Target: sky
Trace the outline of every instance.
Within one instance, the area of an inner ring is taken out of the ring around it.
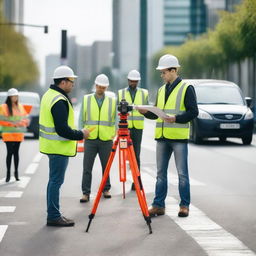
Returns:
[[[43,28],[24,27],[24,34],[29,40],[29,47],[34,58],[38,64],[41,75],[40,80],[42,86],[45,80],[44,74],[45,56],[52,54],[60,54],[61,36],[61,30],[66,29],[68,36],[76,36],[77,43],[84,45],[91,45],[96,40],[112,40],[112,0],[24,0],[24,24],[44,25],[48,25],[49,29],[48,34],[44,34]]]

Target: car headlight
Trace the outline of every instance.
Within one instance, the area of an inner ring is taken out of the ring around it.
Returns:
[[[249,109],[246,113],[244,119],[244,120],[253,119],[254,117],[254,116],[253,112]]]
[[[202,119],[212,120],[213,119],[210,114],[200,109],[199,108],[199,113],[197,117],[197,118]]]

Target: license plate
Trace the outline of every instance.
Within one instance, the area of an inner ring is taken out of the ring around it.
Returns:
[[[236,123],[221,123],[220,126],[221,129],[239,129],[240,128],[240,124]]]

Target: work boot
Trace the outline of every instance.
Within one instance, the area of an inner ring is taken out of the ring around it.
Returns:
[[[84,203],[89,202],[90,198],[90,196],[86,194],[84,194],[80,200],[80,203]]]
[[[14,174],[16,181],[19,181],[20,180],[18,176],[18,171],[15,171]]]
[[[165,208],[161,207],[156,207],[152,206],[152,207],[148,209],[150,217],[154,217],[158,216],[166,214],[165,213]]]
[[[111,198],[111,195],[109,191],[104,191],[103,193],[103,197],[107,199]]]
[[[63,217],[65,216],[60,216],[59,218],[52,220],[47,220],[47,226],[65,227],[70,227],[75,225],[73,224],[75,224],[73,220]]]
[[[10,171],[7,171],[6,178],[6,182],[9,182],[10,180]]]
[[[179,211],[178,214],[179,217],[187,217],[189,214],[189,208],[185,206],[181,206]]]

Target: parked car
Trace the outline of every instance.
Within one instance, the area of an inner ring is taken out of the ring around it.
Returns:
[[[184,80],[188,83],[193,85],[196,93],[199,111],[198,117],[192,121],[191,133],[190,137],[193,142],[198,143],[202,142],[203,139],[213,137],[218,137],[220,141],[224,141],[229,137],[241,138],[244,145],[248,145],[251,144],[253,134],[254,120],[254,115],[250,108],[252,99],[248,97],[244,98],[240,88],[235,83],[222,80],[206,80],[201,79],[197,80]]]
[[[33,133],[35,138],[38,138],[39,136],[39,114],[40,102],[40,98],[38,93],[30,92],[19,91],[19,103],[27,105],[31,105],[32,107],[31,113],[29,114],[30,122],[29,126],[27,128],[28,132]],[[0,104],[3,104],[5,101],[7,97],[7,92],[0,92]]]

